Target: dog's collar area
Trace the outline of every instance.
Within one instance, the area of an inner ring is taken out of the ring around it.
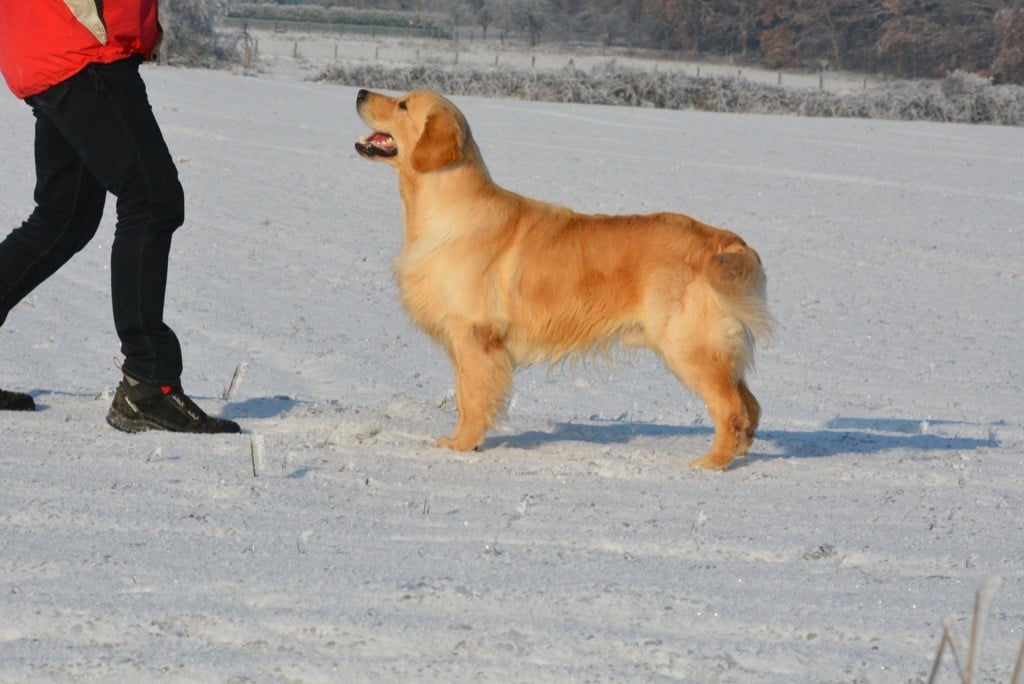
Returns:
[[[359,139],[355,145],[357,152],[366,156],[381,156],[388,157],[396,155],[398,151],[396,142],[392,136],[386,133],[375,131],[370,135]]]

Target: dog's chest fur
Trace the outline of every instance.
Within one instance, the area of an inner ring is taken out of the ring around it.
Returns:
[[[437,339],[442,340],[452,324],[460,321],[471,324],[494,322],[501,317],[498,297],[500,272],[494,262],[494,254],[480,248],[489,242],[481,233],[488,231],[484,221],[467,215],[470,211],[457,205],[443,212],[423,208],[406,215],[407,226],[406,240],[395,262],[395,270],[403,303],[413,321]]]

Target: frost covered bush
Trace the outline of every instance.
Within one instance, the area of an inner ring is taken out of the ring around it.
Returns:
[[[508,67],[479,68],[424,65],[407,67],[374,64],[336,66],[317,78],[346,85],[401,91],[424,87],[449,94],[546,101],[654,107],[658,108],[772,114],[790,114],[818,117],[840,117],[1024,125],[1024,86],[995,86],[978,77],[956,71],[940,81],[898,82],[866,92],[840,94],[811,89],[792,89],[755,83],[739,78],[693,77],[682,74],[633,70],[608,65],[587,72],[569,67],[557,71],[519,70]]]
[[[1017,86],[993,86],[981,78],[955,71],[941,81],[913,82],[897,82],[883,89],[843,96],[821,94],[820,98],[807,98],[807,105],[810,109],[801,113],[820,116],[839,116],[968,123],[981,123],[1011,125],[1024,125],[1024,88]]]

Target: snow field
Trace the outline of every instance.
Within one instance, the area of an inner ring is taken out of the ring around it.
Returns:
[[[986,681],[1008,681],[1024,632],[1024,429],[1018,385],[1024,367],[1021,222],[1024,133],[1021,129],[711,114],[460,99],[495,180],[511,189],[591,212],[681,211],[740,233],[759,250],[768,268],[770,304],[781,325],[776,345],[760,351],[752,386],[765,408],[762,430],[749,455],[724,474],[692,472],[685,465],[707,448],[712,433],[703,408],[652,358],[519,372],[508,417],[477,453],[451,453],[430,447],[455,421],[448,360],[404,318],[389,269],[401,239],[397,186],[390,171],[357,158],[351,143],[366,132],[354,112],[355,88],[149,66],[143,76],[187,190],[188,221],[175,237],[167,316],[186,348],[185,388],[209,411],[241,421],[248,434],[206,437],[116,433],[102,422],[117,378],[106,273],[113,213],[84,252],[13,311],[0,334],[1,386],[33,392],[41,410],[0,419],[0,680],[690,682],[922,682],[931,668],[945,616],[966,636],[976,588],[989,576],[1004,578],[987,623],[981,672]],[[0,218],[15,227],[31,210],[31,114],[10,96],[0,100]],[[229,401],[221,398],[237,364],[248,369]],[[940,681],[955,681],[948,655]]]

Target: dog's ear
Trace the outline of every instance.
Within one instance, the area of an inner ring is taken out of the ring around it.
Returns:
[[[464,134],[460,125],[448,113],[435,113],[428,115],[424,129],[411,155],[411,163],[414,170],[423,173],[437,170],[461,159]]]

